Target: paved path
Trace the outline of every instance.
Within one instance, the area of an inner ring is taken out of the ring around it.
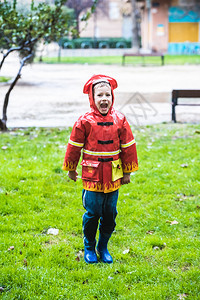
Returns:
[[[10,97],[10,101],[8,109],[8,127],[15,127],[38,126],[57,126],[61,127],[72,126],[78,117],[89,109],[88,97],[82,93],[82,89],[85,82],[94,74],[100,73],[110,75],[117,79],[119,86],[115,93],[115,107],[125,113],[132,124],[137,126],[171,121],[171,110],[170,97],[172,89],[199,89],[200,66],[163,66],[141,67],[108,65],[68,65],[32,64],[34,65],[24,67],[22,71],[22,76],[17,85],[13,90]],[[200,107],[177,107],[177,121],[200,122]],[[4,66],[0,75],[8,76],[12,76],[16,73],[18,66],[12,62],[15,60],[11,58]],[[0,107],[2,107],[4,95],[9,87],[6,85],[0,85]]]

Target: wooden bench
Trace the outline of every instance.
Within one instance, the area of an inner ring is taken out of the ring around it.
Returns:
[[[125,57],[131,57],[129,56],[134,57],[160,57],[161,59],[161,64],[163,67],[164,63],[164,55],[165,54],[156,52],[154,53],[145,53],[147,54],[143,53],[124,53],[122,57],[122,64],[124,67],[125,63]]]
[[[173,90],[172,93],[172,122],[173,120],[176,124],[176,114],[175,109],[177,105],[188,106],[200,106],[200,103],[178,103],[178,99],[181,98],[200,98],[200,90]]]

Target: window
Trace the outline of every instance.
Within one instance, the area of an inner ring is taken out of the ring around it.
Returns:
[[[195,3],[195,1],[193,0],[179,0],[179,5],[182,6],[193,6]]]

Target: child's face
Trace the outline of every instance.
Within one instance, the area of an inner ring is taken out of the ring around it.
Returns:
[[[112,104],[112,99],[111,86],[110,88],[109,84],[104,84],[100,83],[94,86],[94,101],[97,108],[102,115],[106,115],[108,112]]]

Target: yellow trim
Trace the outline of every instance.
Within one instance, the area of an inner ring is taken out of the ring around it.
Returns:
[[[69,139],[69,144],[74,145],[72,146],[83,147],[84,145],[84,143],[78,143],[73,141]]]
[[[116,155],[120,153],[120,150],[118,150],[111,152],[99,152],[91,151],[84,149],[83,148],[83,153],[85,153],[89,155],[100,156],[109,156]]]
[[[122,148],[126,148],[134,144],[135,144],[135,139],[133,139],[133,140],[126,144],[121,144],[121,146]]]
[[[103,192],[103,185],[99,182],[91,182],[83,179],[82,181],[83,183],[83,188],[86,190],[99,192]]]
[[[110,182],[107,184],[102,184],[99,182],[91,182],[84,180],[83,181],[83,187],[85,190],[99,192],[109,193],[114,191],[120,188],[121,184],[121,180],[119,178],[118,180],[112,183]]]
[[[65,171],[72,171],[76,170],[77,162],[67,162],[63,164],[62,169]]]
[[[130,165],[130,163],[126,164],[123,165],[123,171],[124,173],[128,173],[133,172],[138,170],[138,165],[134,162],[133,161]]]

